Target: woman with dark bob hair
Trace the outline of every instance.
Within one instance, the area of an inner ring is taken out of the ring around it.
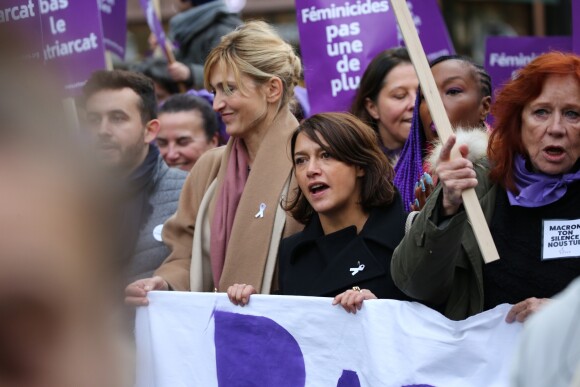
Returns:
[[[551,297],[565,288],[572,280],[580,275],[579,227],[580,220],[580,57],[573,54],[553,52],[538,57],[519,72],[498,94],[492,110],[496,126],[490,137],[486,159],[473,163],[466,158],[470,150],[466,145],[459,146],[460,157],[449,159],[456,139],[453,135],[442,148],[435,169],[440,183],[394,254],[391,268],[394,281],[406,294],[422,301],[442,305],[445,315],[453,319],[462,319],[504,303],[514,304],[506,318],[506,322],[523,321]],[[475,188],[501,259],[485,265],[463,208],[461,194],[467,188]]]
[[[279,277],[281,294],[290,295],[335,297],[332,304],[341,304],[347,311],[356,313],[361,307],[363,300],[376,298],[407,299],[395,286],[390,275],[390,261],[393,251],[403,237],[404,224],[406,217],[399,194],[392,182],[393,171],[377,144],[376,135],[372,129],[350,114],[338,113],[316,114],[305,120],[292,135],[290,145],[293,162],[293,170],[298,186],[294,196],[284,206],[296,220],[306,225],[305,230],[282,240],[279,251]],[[251,285],[236,284],[228,289],[228,294],[233,303],[244,305],[255,291]]]

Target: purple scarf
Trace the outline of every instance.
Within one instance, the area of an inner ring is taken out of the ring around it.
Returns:
[[[210,244],[211,264],[215,287],[219,288],[219,281],[223,270],[228,243],[231,235],[234,220],[237,210],[248,176],[249,157],[242,140],[238,138],[234,138],[231,152],[228,161],[225,178],[217,199],[213,220],[210,227]]]
[[[580,179],[580,171],[561,175],[550,175],[528,171],[524,157],[518,154],[514,161],[514,176],[515,184],[519,192],[518,196],[508,190],[508,197],[511,205],[526,207],[541,207],[555,202],[562,198],[567,191],[567,184],[576,181]]]

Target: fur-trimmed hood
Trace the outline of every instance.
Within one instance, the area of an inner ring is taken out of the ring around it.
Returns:
[[[469,151],[467,158],[474,163],[486,157],[489,137],[488,131],[480,128],[460,128],[462,127],[456,129],[456,143],[454,148],[464,144],[468,146]],[[442,142],[439,139],[433,142],[433,148],[430,154],[427,155],[426,161],[430,165],[429,172],[433,173],[438,163],[440,154],[443,146]]]

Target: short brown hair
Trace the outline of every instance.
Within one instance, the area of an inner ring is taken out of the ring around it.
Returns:
[[[126,88],[130,88],[139,96],[140,100],[139,109],[141,117],[142,123],[145,124],[151,120],[157,118],[157,104],[153,81],[142,74],[134,72],[122,70],[99,70],[94,72],[86,83],[83,88],[83,105],[89,97],[98,92],[104,90],[118,90]]]
[[[365,212],[369,212],[372,208],[386,206],[393,202],[396,192],[392,181],[394,173],[388,160],[379,147],[376,132],[352,114],[344,113],[320,113],[312,116],[304,121],[294,132],[290,141],[291,155],[294,156],[297,136],[302,133],[315,142],[324,150],[337,160],[347,164],[357,166],[364,170],[365,174],[361,178],[360,204]],[[298,221],[305,224],[311,219],[315,212],[299,188],[297,188],[292,199],[283,204],[283,208],[290,213]],[[322,139],[328,144],[322,144]],[[295,173],[295,164],[292,169]]]

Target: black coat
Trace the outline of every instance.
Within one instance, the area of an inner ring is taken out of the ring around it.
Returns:
[[[404,300],[409,300],[393,283],[390,273],[390,263],[393,252],[404,236],[404,226],[407,215],[404,210],[400,196],[398,195],[392,204],[386,207],[373,209],[361,232],[357,236],[355,225],[325,236],[318,215],[314,216],[303,231],[282,240],[279,251],[280,278],[280,293],[286,295],[319,296],[333,297],[355,286],[372,291],[379,298],[386,298]],[[353,275],[351,268],[357,268],[364,264],[364,269]]]

